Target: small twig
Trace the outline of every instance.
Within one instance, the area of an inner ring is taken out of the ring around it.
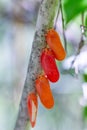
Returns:
[[[71,69],[73,65],[76,60],[77,56],[79,55],[81,50],[84,45],[84,36],[85,30],[87,27],[85,26],[84,25],[84,11],[81,16],[82,24],[81,26],[80,24],[81,32],[81,39],[79,43],[78,49],[74,59],[73,60],[71,64]]]
[[[81,16],[82,24],[83,26],[84,24],[84,13],[83,11]]]
[[[83,30],[84,32],[87,31],[87,26],[81,25],[80,26]]]
[[[56,18],[54,25],[54,29],[56,30],[56,25],[58,18],[60,11],[60,0],[59,0],[58,4],[58,8]]]
[[[80,52],[80,51],[82,48],[84,44],[84,38],[85,30],[86,26],[84,26],[84,11],[81,16],[82,21],[82,25],[80,25],[81,31],[81,40],[78,47],[77,56]]]
[[[67,43],[66,39],[65,32],[64,20],[62,7],[62,0],[60,0],[60,7],[61,11],[62,23],[63,35],[64,40],[64,44],[66,52],[67,52]]]

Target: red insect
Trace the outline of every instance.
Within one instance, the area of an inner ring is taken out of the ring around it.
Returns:
[[[52,50],[48,48],[47,48],[43,50],[41,56],[41,64],[44,71],[47,76],[47,77],[51,82],[55,82],[59,79],[60,75],[58,69],[56,65],[55,58]]]
[[[36,122],[37,113],[38,105],[37,95],[33,92],[29,94],[27,98],[27,106],[28,112],[30,119],[31,126],[34,127]]]
[[[47,32],[46,37],[46,41],[49,46],[53,51],[57,60],[63,60],[65,58],[66,54],[66,53],[62,45],[60,38],[58,34],[54,29],[51,29]]]
[[[35,86],[38,94],[41,102],[45,107],[49,109],[53,107],[54,105],[54,100],[50,87],[48,80],[44,75],[40,75],[36,80],[35,82]]]

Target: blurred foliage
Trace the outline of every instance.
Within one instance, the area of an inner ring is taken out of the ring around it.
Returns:
[[[87,10],[87,0],[63,0],[64,13],[66,25],[68,23],[74,18],[78,15],[86,10]]]
[[[0,45],[2,43],[3,45],[3,41],[6,34],[6,30],[8,33],[9,25],[9,24],[7,20],[3,18],[1,18],[0,21]],[[6,20],[6,21],[5,22],[5,20]]]
[[[84,107],[83,108],[83,118],[87,120],[87,106],[86,106]]]
[[[83,77],[84,82],[87,82],[87,74],[85,73],[84,72]]]
[[[83,77],[83,81],[86,82],[87,82],[87,67],[85,70],[84,68]]]

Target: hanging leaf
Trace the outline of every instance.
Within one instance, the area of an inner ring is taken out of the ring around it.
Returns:
[[[85,22],[85,26],[87,26],[87,15],[86,13]]]
[[[67,24],[68,23],[79,14],[84,11],[87,10],[87,0],[63,0],[63,4],[64,14],[65,23]]]

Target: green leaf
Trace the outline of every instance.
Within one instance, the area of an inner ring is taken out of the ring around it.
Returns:
[[[63,4],[64,14],[65,23],[67,24],[67,23],[71,21],[69,20],[71,20],[77,16],[79,14],[85,11],[86,9],[87,11],[87,0],[63,0]]]
[[[87,67],[84,71],[83,76],[84,83],[85,82],[87,82]]]
[[[87,26],[87,15],[86,13],[85,22],[85,26]]]
[[[87,106],[85,106],[83,110],[83,118],[86,119],[87,119]]]

